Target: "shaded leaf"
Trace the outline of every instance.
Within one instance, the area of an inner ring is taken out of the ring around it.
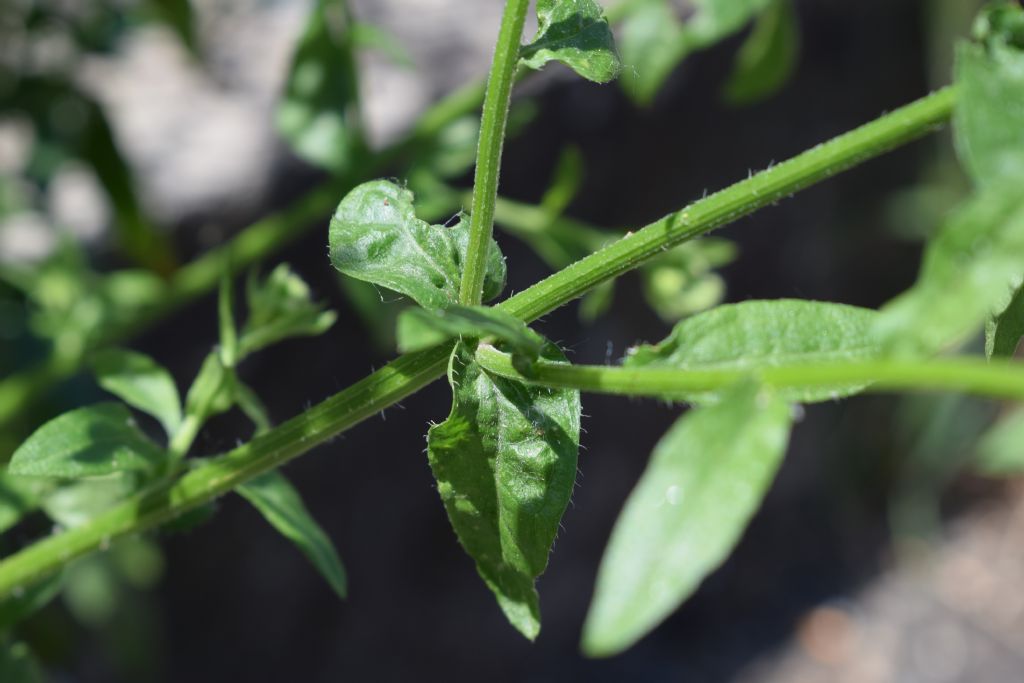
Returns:
[[[121,472],[149,472],[161,463],[166,453],[140,431],[128,409],[120,403],[100,403],[71,411],[52,419],[37,430],[20,446],[11,458],[8,471],[14,475],[49,477],[73,479],[100,476]]]
[[[983,474],[994,476],[1013,476],[1024,474],[1024,409],[1018,408],[1004,416],[989,429],[980,439],[976,451],[975,468]]]
[[[627,367],[661,367],[695,370],[749,370],[754,374],[759,368],[806,363],[811,364],[878,357],[882,349],[871,337],[872,326],[878,317],[874,311],[846,305],[811,301],[782,299],[769,301],[753,301],[724,305],[684,320],[676,325],[668,338],[656,345],[641,346],[632,349],[623,364]],[[779,391],[782,397],[790,401],[809,402],[825,400],[858,392],[864,385],[836,385],[827,387],[791,387]],[[704,401],[716,398],[714,393],[702,392],[680,396],[681,400]]]
[[[1004,181],[1008,177],[1016,177],[1024,183],[1024,11],[1017,2],[994,3],[980,14],[975,26],[975,36],[980,43],[959,43],[956,50],[955,79],[959,89],[954,115],[954,128],[956,147],[962,162],[977,183],[983,186]]]
[[[100,386],[132,406],[151,415],[160,421],[169,436],[174,434],[181,422],[181,400],[175,383],[169,372],[147,355],[123,349],[108,349],[97,352],[92,359],[92,369]]]
[[[21,642],[16,642],[10,644],[0,643],[0,680],[15,683],[44,683],[46,679],[38,662],[26,644]]]
[[[309,162],[335,172],[345,171],[363,151],[358,109],[358,77],[351,32],[352,20],[345,0],[317,0],[293,58],[284,94],[275,113],[275,125],[298,155]]]
[[[45,492],[51,483],[46,480],[42,480],[12,476],[4,469],[0,469],[0,534],[15,526],[25,516],[38,508],[41,494]]]
[[[241,332],[240,343],[240,356],[244,357],[256,351],[288,338],[300,336],[316,336],[324,333],[333,325],[337,317],[335,312],[325,309],[324,305],[313,301],[308,285],[285,264],[278,265],[262,282],[254,274],[247,282],[247,295],[249,316]]]
[[[988,358],[999,357],[1010,357],[1014,356],[1024,335],[1024,285],[1018,287],[1009,304],[1003,311],[986,323],[986,354]]]
[[[615,48],[613,35],[600,5],[593,0],[537,0],[538,31],[533,41],[521,49],[521,58],[524,65],[537,70],[552,59],[564,63],[586,79],[600,83],[607,83],[617,76],[621,67]]]
[[[507,343],[516,351],[534,358],[539,354],[544,344],[543,338],[528,327],[524,322],[498,309],[490,307],[453,305],[440,311],[430,311],[420,308],[407,309],[398,316],[397,335],[399,352],[406,353],[426,349],[457,337],[477,338],[492,338]]]
[[[918,278],[913,287],[884,306],[875,329],[883,343],[896,354],[928,354],[960,344],[976,333],[989,318],[1007,308],[1024,270],[1024,196],[1017,182],[989,186],[955,212],[927,247]]]
[[[725,281],[713,270],[734,261],[736,251],[732,242],[717,238],[703,238],[686,242],[655,257],[643,265],[640,272],[643,280],[645,297],[648,303],[663,320],[674,323],[684,317],[710,308],[720,303],[725,293]]]
[[[734,105],[747,105],[766,99],[782,88],[792,75],[798,61],[800,38],[798,19],[793,0],[772,0],[771,4],[757,19],[753,30],[738,52],[732,72],[723,90],[724,99]]]
[[[478,572],[493,593],[509,621],[530,640],[536,637],[540,629],[538,597],[533,583],[543,570],[575,481],[579,436],[580,403],[578,391],[544,389],[486,375],[473,360],[473,349],[462,342],[455,347],[449,366],[449,379],[453,392],[453,406],[445,422],[431,427],[428,434],[428,456],[443,503],[462,546],[475,561]],[[548,345],[541,356],[551,361],[566,362],[554,345]]]
[[[185,411],[187,417],[195,419],[199,424],[203,424],[210,418],[228,411],[235,405],[235,386],[237,378],[233,369],[225,367],[219,354],[214,352],[207,356],[186,396]]]
[[[237,487],[236,491],[254,506],[274,528],[296,545],[323,576],[338,595],[344,599],[347,590],[346,573],[332,542],[308,512],[297,491],[279,472],[271,471]]]
[[[0,601],[0,635],[47,605],[60,592],[64,578],[62,573],[56,573],[14,593],[10,596]]]
[[[329,244],[332,263],[341,273],[405,294],[425,308],[443,308],[457,301],[462,267],[468,247],[469,222],[464,215],[454,227],[430,225],[416,217],[411,192],[391,182],[380,180],[362,184],[351,191],[340,203],[330,224]],[[505,263],[497,244],[492,240],[487,259],[487,271],[484,283],[484,301],[499,295],[505,283]]]
[[[139,477],[131,473],[117,473],[110,475],[80,480],[62,485],[44,498],[41,505],[43,510],[51,520],[65,528],[73,528],[82,526],[128,497],[138,489]]]
[[[777,471],[785,451],[790,425],[790,407],[786,402],[749,382],[732,388],[721,403],[692,410],[677,421],[657,445],[644,474],[629,497],[613,531],[600,566],[595,594],[584,628],[583,648],[591,656],[607,656],[624,650],[653,629],[695,591],[702,581],[726,559],[756,512]]]

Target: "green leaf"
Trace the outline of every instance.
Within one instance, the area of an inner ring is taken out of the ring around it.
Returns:
[[[100,386],[132,406],[154,417],[160,421],[169,437],[176,431],[181,421],[181,399],[173,379],[168,371],[148,356],[137,352],[121,349],[108,349],[97,352],[92,359],[92,369]]]
[[[272,471],[237,487],[236,491],[254,506],[273,527],[297,546],[329,583],[332,589],[343,599],[346,595],[346,573],[337,552],[327,535],[310,515],[294,487],[278,472]]]
[[[907,355],[928,354],[958,345],[972,336],[994,315],[1006,309],[1024,270],[1024,198],[1019,184],[1008,180],[1006,184],[995,184],[985,189],[955,212],[926,248],[920,273],[914,286],[884,306],[875,328],[879,338],[893,353]]]
[[[230,268],[225,267],[221,275],[221,281],[218,294],[219,351],[223,365],[228,368],[233,368],[240,359],[240,355],[237,329],[235,324],[233,308],[234,302],[232,276]]]
[[[424,307],[441,309],[457,301],[462,267],[468,247],[469,222],[464,215],[454,227],[430,225],[416,217],[411,192],[391,182],[379,180],[362,184],[351,191],[340,203],[330,224],[330,257],[335,268],[349,276],[382,286],[408,296]],[[493,239],[489,251],[484,287],[484,301],[495,298],[504,287],[506,271],[503,256]]]
[[[978,185],[985,186],[1002,181],[1009,176],[1024,180],[1024,10],[1015,2],[994,4],[982,12],[976,23],[975,34],[981,43],[959,43],[956,51],[955,80],[959,89],[954,115],[955,144],[961,160]]]
[[[317,336],[327,331],[336,321],[336,313],[325,309],[324,305],[313,301],[308,285],[284,263],[275,268],[262,283],[253,275],[247,282],[247,293],[249,316],[241,332],[240,355],[244,357],[256,351],[288,338],[302,336]]]
[[[986,323],[986,354],[988,358],[999,357],[1013,357],[1017,350],[1024,335],[1024,285],[1018,287],[1009,304],[1003,311]]]
[[[600,5],[593,0],[537,0],[538,31],[532,42],[521,49],[522,63],[533,69],[540,69],[549,61],[556,60],[564,63],[586,79],[600,83],[611,82],[618,74],[621,67],[615,48],[612,32]]]
[[[0,534],[15,526],[25,516],[38,508],[41,494],[47,489],[50,481],[31,478],[24,478],[10,475],[5,469],[0,469]]]
[[[623,23],[619,45],[624,69],[623,85],[626,93],[641,104],[649,104],[665,80],[679,63],[692,52],[709,47],[739,30],[774,0],[692,0],[693,13],[684,24],[677,17],[671,3],[660,0],[636,0],[632,5]]]
[[[100,403],[68,412],[46,423],[30,436],[12,456],[8,470],[10,474],[71,479],[100,476],[121,472],[150,472],[163,460],[165,452],[140,431],[128,409],[120,403]]]
[[[656,446],[649,464],[617,520],[599,569],[595,595],[584,627],[583,648],[590,656],[608,656],[626,649],[658,625],[695,591],[703,579],[727,558],[757,510],[780,465],[787,444],[791,411],[787,402],[750,382],[732,388],[721,403],[692,410],[677,421]]]
[[[59,593],[63,583],[63,572],[52,575],[29,587],[21,589],[11,596],[0,601],[0,635],[9,630],[15,625],[47,605]]]
[[[732,262],[737,251],[731,241],[715,238],[703,238],[684,243],[648,261],[641,269],[645,297],[648,303],[663,320],[674,323],[682,318],[708,309],[720,303],[725,293],[725,281],[712,270]]]
[[[341,172],[351,167],[355,158],[361,154],[363,146],[358,108],[358,75],[351,34],[352,20],[345,0],[317,0],[293,58],[284,95],[275,112],[275,125],[298,155],[307,161],[336,173]]]
[[[214,351],[207,356],[186,396],[185,411],[187,416],[196,420],[201,425],[210,418],[228,411],[235,405],[235,386],[237,379],[233,369],[225,367],[219,354]]]
[[[31,651],[25,643],[17,642],[8,645],[0,642],[0,681],[8,681],[12,683],[45,683],[46,679],[39,664]]]
[[[546,567],[547,557],[574,485],[579,441],[580,404],[578,391],[545,389],[487,375],[474,363],[473,349],[462,342],[455,347],[449,366],[449,379],[453,392],[453,405],[447,420],[428,431],[428,458],[450,520],[464,549],[475,561],[478,572],[496,597],[508,620],[526,637],[533,640],[540,630],[539,604],[534,582]],[[548,344],[541,356],[557,362],[566,362],[558,348]]]
[[[85,524],[123,500],[139,488],[139,476],[132,473],[124,472],[110,475],[74,481],[61,486],[46,496],[42,502],[42,508],[50,519],[65,528],[75,528]]]
[[[457,337],[480,338],[491,338],[507,343],[516,351],[534,358],[540,353],[544,344],[544,339],[517,318],[493,307],[453,305],[440,311],[430,311],[420,308],[407,309],[399,315],[397,327],[398,350],[403,354],[432,347]]]
[[[758,17],[753,30],[738,52],[732,73],[723,90],[725,100],[734,105],[748,105],[767,99],[784,86],[794,71],[798,61],[800,38],[798,19],[793,0],[773,0],[766,10]]]
[[[782,365],[826,363],[875,357],[882,351],[871,337],[872,325],[878,316],[874,311],[846,305],[811,301],[784,300],[752,301],[721,306],[679,322],[668,338],[656,345],[633,348],[623,362],[626,367],[661,367],[694,370],[751,370]],[[792,387],[779,391],[786,400],[801,402],[815,402],[852,394],[862,389],[864,385],[837,385],[826,387]],[[677,397],[689,401],[709,401],[718,397],[713,393],[697,393]]]
[[[1015,476],[1024,473],[1024,409],[1018,407],[995,423],[980,439],[977,447],[975,468],[983,474],[994,476]]]

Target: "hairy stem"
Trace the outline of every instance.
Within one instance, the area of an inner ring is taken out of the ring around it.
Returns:
[[[863,384],[869,385],[865,391],[932,390],[961,392],[996,398],[1024,400],[1024,364],[1008,362],[989,362],[983,358],[908,359],[885,359],[824,364],[800,364],[760,368],[755,370],[689,370],[665,368],[632,368],[609,366],[567,365],[537,360],[527,376],[515,369],[511,356],[483,343],[478,349],[476,358],[480,366],[492,374],[546,387],[579,389],[586,392],[629,396],[668,397],[723,389],[745,377],[754,376],[768,387],[779,388],[823,387]]]
[[[278,466],[324,442],[399,401],[444,374],[449,349],[442,347],[401,357],[352,386],[242,446],[208,462],[160,490],[131,498],[80,527],[47,537],[0,562],[0,598],[59,569],[63,564],[117,537],[149,529],[230,491],[233,487]],[[587,257],[503,302],[498,307],[528,322],[573,300],[590,288],[633,268],[658,251],[713,229],[932,130],[949,117],[956,92],[949,88],[924,98],[689,206]]]
[[[518,63],[522,33],[530,3],[529,0],[506,0],[497,43],[487,85],[483,108],[474,183],[469,243],[461,281],[459,301],[467,305],[478,305],[481,301],[489,246],[492,234],[495,202],[498,188],[501,160],[512,90]]]

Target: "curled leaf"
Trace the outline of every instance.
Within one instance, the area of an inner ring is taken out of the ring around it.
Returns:
[[[457,337],[490,338],[507,343],[515,350],[534,358],[541,352],[545,341],[520,320],[498,309],[489,307],[453,305],[441,311],[429,311],[419,308],[409,308],[399,315],[397,329],[398,348],[400,352],[405,353],[426,349]]]
[[[549,61],[556,60],[564,63],[586,79],[600,83],[607,83],[617,76],[621,67],[615,48],[612,32],[600,6],[593,0],[537,0],[538,31],[533,41],[521,49],[521,61],[530,68],[539,69]]]

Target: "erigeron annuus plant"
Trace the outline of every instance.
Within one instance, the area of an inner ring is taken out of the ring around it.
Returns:
[[[507,0],[485,93],[471,203],[450,227],[418,218],[412,190],[391,180],[371,180],[355,186],[338,204],[329,228],[330,261],[343,275],[397,292],[418,304],[398,316],[397,337],[402,356],[345,390],[274,428],[257,398],[233,370],[248,354],[286,337],[323,333],[333,321],[294,274],[281,268],[246,288],[250,316],[240,329],[234,319],[229,277],[220,290],[220,346],[210,354],[183,402],[166,372],[152,360],[133,352],[108,350],[92,358],[98,382],[128,405],[154,415],[166,429],[166,445],[142,435],[124,404],[99,404],[64,414],[39,429],[14,453],[3,480],[46,508],[57,482],[110,490],[104,510],[67,520],[67,528],[0,560],[1,627],[7,626],[51,597],[68,562],[125,537],[168,523],[236,490],[304,551],[340,594],[346,590],[342,562],[277,468],[446,374],[454,397],[448,416],[427,431],[428,460],[454,531],[511,624],[531,640],[541,631],[537,586],[576,479],[582,393],[595,392],[662,399],[691,405],[660,441],[612,532],[583,634],[583,649],[593,655],[610,655],[628,648],[679,606],[730,553],[771,483],[785,452],[796,406],[871,391],[955,391],[1009,400],[1024,400],[1024,370],[1011,359],[1024,329],[1024,79],[1024,11],[1015,3],[994,3],[978,17],[974,39],[959,46],[954,84],[694,203],[581,258],[524,291],[487,307],[502,294],[507,265],[491,233],[503,205],[496,191],[516,73],[558,60],[591,81],[608,82],[622,70],[608,23],[594,0],[537,0],[538,34],[521,45],[530,0]],[[877,311],[835,303],[795,300],[753,301],[719,306],[683,319],[661,343],[636,347],[618,366],[571,365],[559,347],[528,326],[530,322],[676,247],[941,126],[952,115],[959,157],[975,183],[974,192],[928,244],[915,286]],[[207,418],[234,407],[244,410],[257,428],[253,439],[220,456],[202,461],[185,457]],[[689,29],[689,50],[770,3],[706,3]],[[986,459],[1006,470],[1020,461],[1024,422],[1018,409],[986,439]],[[623,52],[632,51],[639,29],[679,30],[659,19],[663,3],[634,3],[642,21],[624,36]],[[944,355],[985,327],[987,358]],[[293,107],[282,123],[302,135],[317,122]],[[646,54],[628,63],[654,60],[633,81],[658,73],[666,56]],[[321,15],[306,37],[315,43],[330,23]],[[343,126],[336,147],[352,149]],[[717,7],[746,8],[743,16]]]

